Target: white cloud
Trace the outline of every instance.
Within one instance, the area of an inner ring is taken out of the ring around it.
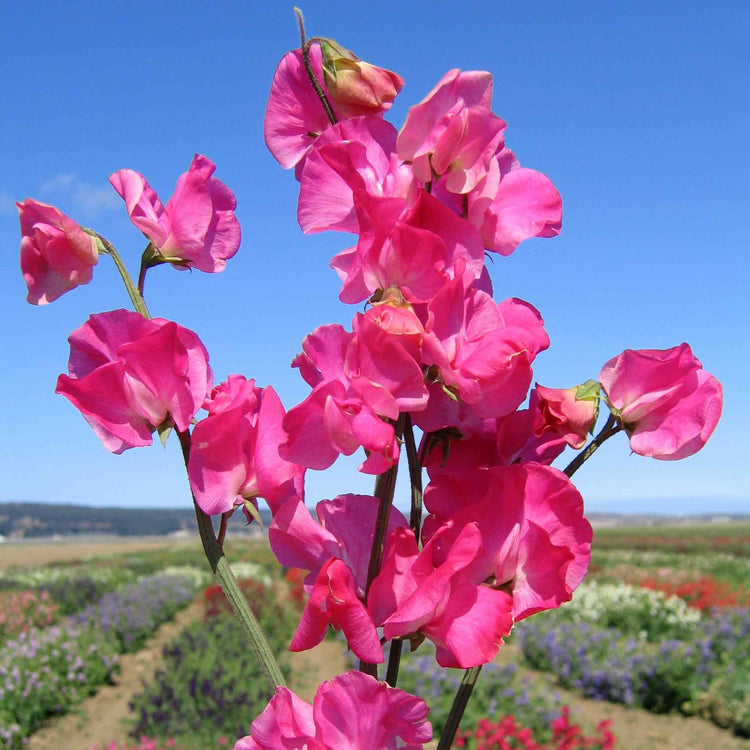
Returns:
[[[42,195],[49,196],[64,197],[80,210],[88,218],[94,218],[104,211],[121,209],[122,201],[109,184],[99,187],[80,180],[75,173],[65,173],[56,176],[45,182],[40,189]]]
[[[15,214],[16,210],[15,203],[13,199],[10,195],[6,193],[0,192],[0,215],[5,214]]]

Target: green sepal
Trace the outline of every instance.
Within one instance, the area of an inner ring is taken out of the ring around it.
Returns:
[[[589,434],[594,435],[595,426],[598,420],[600,408],[601,390],[601,386],[598,381],[591,379],[579,385],[576,390],[576,400],[590,400],[595,402],[594,411],[594,417],[589,430]]]
[[[174,426],[170,416],[166,418],[161,424],[156,427],[156,430],[159,436],[162,446],[166,446],[166,442]]]
[[[150,242],[142,254],[141,265],[142,268],[151,268],[168,262],[179,263],[184,262],[181,258],[172,258],[166,259],[156,247]]]
[[[263,522],[258,509],[256,507],[250,500],[244,499],[244,509],[260,526],[262,530],[263,527]]]
[[[576,393],[576,400],[597,400],[600,398],[601,386],[598,381],[591,379],[577,386]]]

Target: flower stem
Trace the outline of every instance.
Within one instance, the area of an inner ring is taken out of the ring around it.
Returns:
[[[390,650],[386,676],[386,682],[392,687],[396,687],[402,651],[403,641],[399,639],[395,639],[390,641]]]
[[[603,428],[595,437],[570,463],[563,472],[570,478],[579,469],[586,460],[591,457],[601,444],[610,437],[623,429],[621,424],[619,424],[615,415],[610,413],[609,417]]]
[[[112,259],[122,279],[134,309],[144,317],[150,319],[151,317],[145,302],[142,296],[134,284],[130,275],[124,263],[113,245],[103,237],[94,231],[84,228],[87,233],[95,238],[99,252],[103,254],[109,255]]]
[[[193,496],[193,500],[200,537],[206,557],[234,613],[246,634],[262,668],[271,689],[285,685],[285,681],[278,664],[259,625],[248,604],[242,591],[239,587],[223,551],[215,536],[210,516],[201,509]],[[191,444],[190,434],[187,430],[183,432],[177,430],[186,468],[188,464]]]
[[[338,120],[331,104],[323,88],[317,78],[314,72],[310,61],[309,52],[309,44],[306,39],[303,16],[301,11],[298,7],[294,7],[294,11],[297,17],[300,31],[301,46],[300,48],[306,73],[311,84],[322,105],[331,124],[333,125],[337,124]]]
[[[483,666],[479,665],[466,670],[453,702],[437,748],[437,750],[448,750],[451,746],[463,715],[481,670]]]
[[[380,571],[386,535],[395,488],[398,468],[398,461],[387,470],[377,477],[373,494],[378,499],[379,503],[368,568],[368,572],[364,598],[366,604],[371,584]],[[377,665],[360,660],[360,670],[377,678]],[[394,428],[396,438],[400,440],[404,427],[406,415],[401,414]]]
[[[419,541],[421,523],[423,491],[422,486],[422,468],[420,458],[417,453],[410,413],[405,413],[403,436],[406,449],[411,488],[411,498],[410,527]],[[386,682],[392,687],[396,687],[400,665],[403,644],[402,640],[392,640],[390,644],[390,650],[386,676]]]
[[[422,483],[422,466],[416,447],[410,414],[406,413],[405,418],[404,440],[406,447],[411,487],[411,499],[410,526],[414,532],[417,541],[419,541],[421,525],[423,492]]]

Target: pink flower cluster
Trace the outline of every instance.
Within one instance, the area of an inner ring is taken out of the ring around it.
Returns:
[[[330,263],[342,280],[341,301],[367,304],[350,325],[321,325],[306,337],[293,365],[311,389],[305,400],[286,411],[274,389],[233,374],[215,388],[206,350],[195,333],[169,321],[120,310],[97,314],[72,334],[68,375],[59,375],[57,390],[77,407],[110,452],[151,444],[153,432],[179,431],[195,500],[205,513],[227,516],[240,507],[252,520],[260,498],[271,508],[270,545],[281,563],[307,572],[303,585],[308,597],[290,649],[314,648],[330,626],[343,632],[352,651],[369,666],[382,662],[385,641],[433,642],[440,666],[468,668],[491,662],[516,621],[569,601],[588,569],[592,536],[581,496],[566,474],[550,465],[568,447],[580,451],[596,425],[601,400],[611,410],[606,428],[592,443],[624,429],[635,453],[662,459],[681,459],[701,449],[717,425],[722,405],[722,388],[684,344],[671,350],[628,350],[604,365],[598,380],[562,390],[532,385],[535,360],[550,344],[541,315],[530,303],[514,298],[494,301],[485,253],[511,254],[525,239],[558,235],[561,225],[561,198],[548,177],[522,166],[505,142],[506,123],[491,110],[492,78],[488,72],[450,70],[409,113],[399,131],[383,118],[404,83],[398,75],[364,62],[328,39],[284,56],[274,76],[265,119],[266,144],[283,167],[294,168],[300,187],[297,217],[304,233],[331,230],[356,234],[356,244],[337,253]],[[431,737],[426,704],[361,672],[349,672],[320,687],[312,707],[282,687],[237,748],[419,747]],[[237,250],[241,241],[234,194],[215,177],[211,160],[197,154],[165,207],[142,175],[123,169],[109,177],[133,223],[150,240],[140,268],[165,263],[216,273]],[[101,237],[82,229],[54,208],[29,200],[20,205],[22,239],[21,258],[31,303],[45,303],[89,279],[99,252],[114,252]],[[345,494],[318,503],[315,518],[305,506],[305,471],[323,469],[363,448],[360,471],[379,476],[374,495]],[[414,494],[421,496],[421,470],[427,470],[424,524],[417,502],[408,521],[394,506],[386,488],[392,481],[405,442]],[[413,424],[423,432],[419,451],[413,444]]]

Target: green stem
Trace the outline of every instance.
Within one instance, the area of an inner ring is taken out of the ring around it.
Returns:
[[[294,7],[294,11],[297,17],[300,32],[301,44],[301,51],[304,67],[309,80],[324,109],[329,120],[332,125],[336,125],[338,121],[332,106],[325,92],[317,78],[314,72],[310,61],[309,52],[309,43],[306,39],[303,16],[301,11],[298,7]]]
[[[206,557],[234,613],[246,634],[262,668],[271,689],[285,685],[285,681],[274,655],[234,576],[221,546],[215,536],[210,516],[201,509],[193,496],[193,500],[200,537]],[[177,430],[186,468],[188,465],[191,445],[190,434],[187,430],[183,432]]]
[[[386,682],[392,687],[396,687],[402,651],[403,641],[399,639],[395,639],[390,641],[390,650],[386,676]]]
[[[404,427],[403,434],[407,457],[411,488],[411,500],[410,527],[413,531],[417,540],[419,540],[421,523],[423,490],[422,485],[422,467],[417,451],[414,437],[412,421],[408,412],[403,415]],[[386,676],[386,682],[392,687],[396,687],[399,671],[403,644],[402,640],[391,640],[389,657]]]
[[[423,493],[422,482],[422,466],[416,447],[410,414],[406,413],[405,418],[404,440],[406,447],[411,489],[411,499],[410,526],[414,532],[417,541],[419,541],[421,525]]]
[[[372,543],[364,599],[366,604],[372,582],[380,571],[387,530],[395,489],[398,467],[398,461],[393,466],[377,477],[373,494],[379,501],[378,509]],[[360,670],[377,678],[377,665],[360,660]],[[403,432],[406,414],[401,414],[394,428],[396,438],[400,439]]]
[[[584,462],[590,458],[602,443],[615,434],[623,429],[614,414],[610,413],[609,417],[603,428],[595,437],[570,463],[563,472],[570,478],[582,466]]]
[[[112,259],[122,279],[134,309],[144,317],[150,319],[151,317],[145,302],[135,285],[124,263],[113,245],[103,237],[94,231],[83,228],[87,233],[95,238],[99,252],[103,254],[109,255]]]
[[[449,750],[453,742],[461,720],[481,670],[483,666],[479,665],[471,668],[465,671],[464,676],[456,694],[436,750]]]

